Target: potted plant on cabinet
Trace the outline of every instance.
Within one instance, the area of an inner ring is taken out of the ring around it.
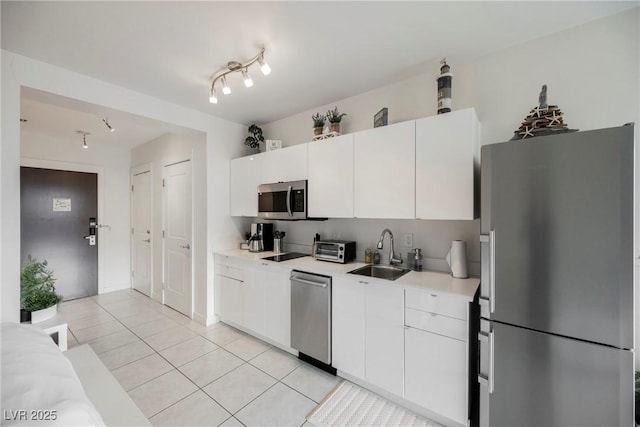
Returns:
[[[325,122],[325,116],[320,115],[320,113],[316,113],[312,116],[314,131],[314,135],[321,135],[323,131],[323,129]]]
[[[33,323],[37,323],[53,317],[57,314],[57,304],[62,301],[62,297],[56,293],[54,284],[56,279],[53,276],[53,272],[48,267],[47,261],[38,261],[29,254],[21,272],[21,308],[27,312],[27,319],[24,319],[21,315],[21,320],[29,320]]]
[[[262,129],[255,124],[251,124],[248,129],[250,136],[246,137],[244,144],[248,147],[252,149],[254,153],[259,150],[260,142],[264,142],[264,138]]]
[[[333,110],[329,110],[326,115],[327,120],[331,123],[331,132],[340,132],[340,123],[342,119],[343,116],[346,116],[346,113],[340,113],[337,108],[337,105]]]

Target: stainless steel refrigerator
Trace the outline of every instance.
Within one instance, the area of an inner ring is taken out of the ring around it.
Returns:
[[[550,136],[483,146],[481,154],[481,314],[479,340],[480,426],[582,427],[634,426],[633,222],[634,138],[633,125],[614,128]]]

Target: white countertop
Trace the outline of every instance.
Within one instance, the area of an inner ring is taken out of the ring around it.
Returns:
[[[393,281],[369,277],[365,277],[368,282],[373,281],[387,284],[392,286],[396,285],[452,294],[472,301],[480,282],[480,278],[457,279],[446,273],[431,271],[412,271]],[[249,261],[259,261],[289,269],[293,269],[331,276],[343,275],[348,278],[353,279],[358,277],[362,278],[366,276],[347,275],[348,272],[367,264],[363,262],[353,262],[346,264],[342,264],[316,260],[310,256],[303,257],[287,261],[277,262],[263,259],[275,255],[269,251],[252,253],[247,250],[234,249],[215,253],[217,255],[227,256]]]

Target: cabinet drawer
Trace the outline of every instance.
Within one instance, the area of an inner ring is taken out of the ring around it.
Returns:
[[[427,312],[406,308],[405,313],[405,325],[425,331],[434,333],[463,341],[468,341],[467,321],[466,321],[445,316],[440,314]]]
[[[406,299],[405,306],[408,308],[439,314],[464,320],[467,320],[467,308],[468,304],[464,299],[446,294],[409,288],[406,291]]]
[[[219,275],[231,278],[236,280],[243,281],[245,280],[245,273],[244,269],[241,269],[236,267],[223,264],[215,264],[215,273]]]

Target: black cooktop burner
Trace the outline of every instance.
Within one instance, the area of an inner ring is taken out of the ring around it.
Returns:
[[[288,253],[286,253],[272,256],[263,258],[265,260],[269,260],[277,262],[285,261],[294,259],[302,257],[308,256],[307,254],[292,252]]]

